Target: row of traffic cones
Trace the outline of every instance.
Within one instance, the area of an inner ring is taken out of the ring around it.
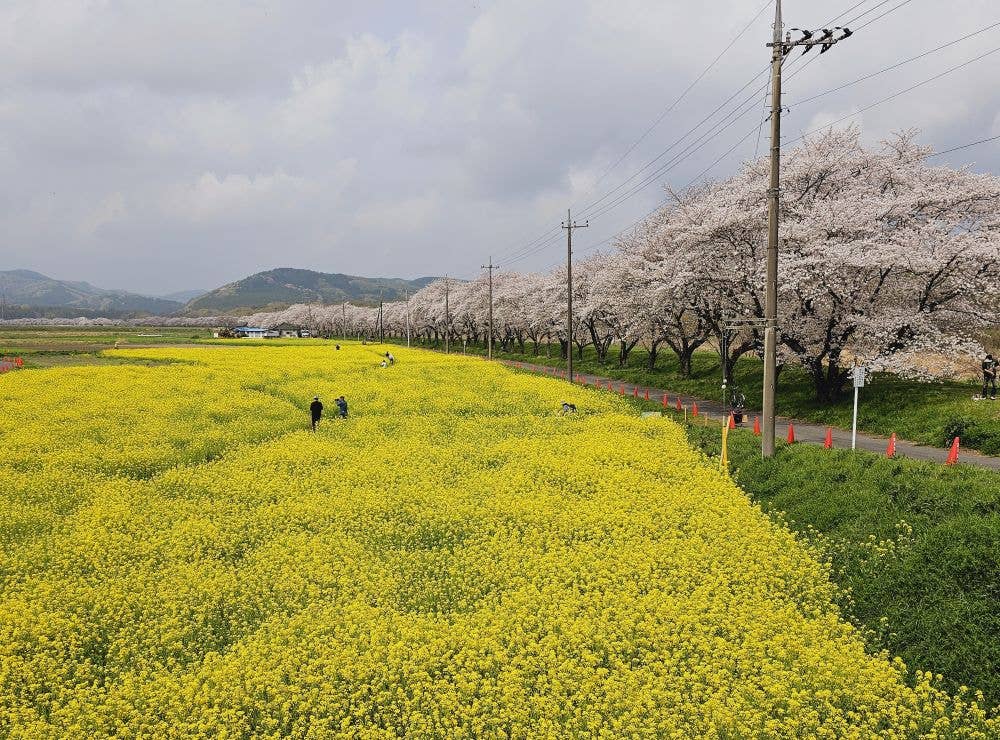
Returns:
[[[960,447],[960,438],[956,436],[953,440],[946,461],[945,465],[953,465],[958,462]],[[897,435],[892,433],[887,444],[886,458],[894,458],[896,454]],[[826,433],[823,445],[825,449],[833,449],[832,427],[827,427]],[[786,442],[793,445],[796,441],[794,424],[789,423]],[[753,425],[753,435],[761,436],[760,417],[755,415]],[[553,368],[550,372],[555,377],[566,377],[566,371]],[[691,411],[692,417],[699,417],[699,412],[697,402],[692,402]],[[677,411],[685,410],[681,397],[677,396],[675,407]],[[727,425],[728,429],[736,429],[734,417],[730,413]],[[668,394],[662,394],[662,404],[665,409],[670,407]],[[650,389],[645,389],[642,396],[645,401],[650,401]],[[626,396],[625,385],[620,383],[618,391],[621,396]],[[640,398],[639,390],[637,386],[633,386],[633,398]],[[614,392],[613,383],[609,379],[606,390]],[[587,382],[585,377],[581,375],[579,381],[581,385],[586,386]],[[595,379],[594,384],[597,389],[601,387],[599,380]],[[514,363],[519,370],[523,367],[521,363]]]
[[[960,447],[960,438],[956,436],[953,440],[946,461],[945,465],[953,465],[958,462]],[[889,439],[886,450],[886,457],[891,459],[896,456],[897,435],[893,432]],[[833,449],[833,442],[832,427],[827,427],[826,433],[823,445],[825,449]],[[796,443],[795,434],[793,423],[789,423],[786,441],[790,444]],[[759,417],[754,417],[753,432],[755,436],[760,436],[761,432]],[[730,416],[730,428],[736,428],[732,416]]]

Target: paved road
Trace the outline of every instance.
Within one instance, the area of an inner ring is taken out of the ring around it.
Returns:
[[[606,389],[610,381],[614,391],[619,392],[622,387],[630,397],[636,392],[643,398],[648,389],[651,401],[661,402],[665,393],[668,397],[671,408],[675,408],[678,394],[668,389],[649,388],[586,373],[575,373],[578,382],[584,380],[589,387],[596,383]],[[776,434],[779,439],[787,439],[789,422],[794,426],[796,442],[823,444],[828,427],[804,421],[778,417]],[[945,463],[949,450],[925,446],[897,438],[896,447],[897,455],[915,459]],[[729,413],[719,403],[681,395],[682,403],[690,408],[696,402],[700,414],[707,414],[721,424],[722,415]],[[960,462],[1000,471],[1000,457],[985,456],[974,451],[962,449],[959,458]],[[885,454],[889,438],[858,432],[856,448],[876,453]],[[504,364],[550,376],[555,369],[564,375],[565,371],[542,365],[504,360],[499,360]],[[851,431],[833,427],[832,432],[834,448],[851,448]],[[753,418],[760,412],[749,412],[745,426],[752,426]]]

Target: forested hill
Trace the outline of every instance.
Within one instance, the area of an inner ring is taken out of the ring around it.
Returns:
[[[371,278],[290,268],[279,268],[258,273],[218,288],[189,302],[184,309],[184,314],[203,315],[254,310],[311,302],[333,303],[343,301],[361,304],[373,304],[379,302],[380,294],[385,301],[402,300],[408,290],[411,294],[436,279],[427,277],[408,280],[393,278]]]
[[[4,304],[4,314],[10,318],[20,316],[75,316],[79,315],[116,317],[125,315],[144,314],[169,315],[180,309],[183,304],[176,301],[140,295],[126,291],[101,289],[85,282],[58,280],[30,270],[0,271],[0,297]]]

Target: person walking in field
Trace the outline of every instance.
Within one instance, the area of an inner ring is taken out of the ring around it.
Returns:
[[[982,399],[986,399],[989,393],[990,400],[996,400],[997,392],[997,382],[998,370],[1000,370],[1000,362],[991,355],[993,354],[988,354],[982,363],[983,379]]]
[[[388,361],[389,365],[393,365],[395,361],[395,359],[391,352],[387,351],[385,354],[386,360]]]
[[[339,410],[339,417],[345,420],[348,416],[348,405],[344,396],[341,396],[336,400],[336,404]]]
[[[316,428],[321,418],[323,409],[324,408],[318,396],[316,396],[310,406],[312,430],[315,434]]]

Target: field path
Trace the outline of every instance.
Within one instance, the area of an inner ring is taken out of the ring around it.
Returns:
[[[672,409],[679,394],[668,389],[646,387],[587,373],[574,373],[577,378],[585,381],[589,387],[596,383],[605,389],[610,382],[617,393],[623,386],[626,395],[631,396],[637,391],[640,397],[644,397],[648,389],[651,401],[660,401],[666,393]],[[797,443],[824,444],[827,426],[779,416],[777,420],[776,439],[787,439],[789,423],[793,424]],[[897,438],[896,446],[897,454],[909,458],[944,463],[949,450],[919,444]],[[960,462],[1000,471],[1000,457],[987,456],[972,450],[962,449],[959,458]],[[681,395],[682,403],[690,407],[692,403],[697,403],[700,413],[708,415],[718,420],[728,411],[718,402]],[[857,436],[857,448],[866,451],[885,454],[889,438],[860,432]],[[547,366],[508,360],[498,360],[503,364],[536,373],[550,375],[557,369]],[[851,431],[832,427],[833,446],[837,449],[849,448],[851,443]],[[749,426],[759,411],[748,411],[744,426]]]

